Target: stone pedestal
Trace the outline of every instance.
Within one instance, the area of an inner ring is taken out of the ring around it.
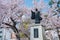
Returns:
[[[30,28],[30,40],[44,40],[43,36],[44,38],[44,28],[39,24],[35,24],[31,26],[33,27]]]

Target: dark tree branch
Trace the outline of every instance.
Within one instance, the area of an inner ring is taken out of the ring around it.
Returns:
[[[5,22],[1,23],[11,27],[11,30],[12,28],[15,33],[18,32],[18,29],[12,25],[11,25],[7,23],[3,23]]]
[[[18,33],[18,29],[16,27],[16,23],[11,16],[10,18],[13,23],[13,25],[11,25],[7,23],[3,22],[2,24],[4,24],[11,27],[11,30],[12,28],[15,33]]]
[[[12,17],[10,17],[11,21],[13,22],[13,26],[16,26],[16,22],[14,21]]]
[[[3,22],[2,24],[4,24],[11,27],[11,28],[14,32],[19,34],[18,30],[15,25],[17,25],[15,23],[17,22],[13,22],[15,21],[11,18],[11,19],[13,23],[13,25],[11,25],[7,23]],[[20,40],[20,36],[16,34],[17,39]]]
[[[24,33],[25,36],[28,37],[29,40],[30,40],[30,37],[26,34]]]
[[[8,26],[13,26],[7,23],[3,22],[2,22],[2,24],[4,24]]]
[[[28,35],[24,33],[25,36],[28,37]]]
[[[18,40],[20,40],[20,37],[18,29],[16,27],[16,23],[11,16],[10,18],[13,23],[13,25],[11,25],[7,23],[3,22],[2,24],[4,24],[8,26],[10,26],[11,29],[16,33],[17,33],[16,36]],[[24,33],[25,36],[29,38],[27,34]]]
[[[18,29],[16,27],[16,23],[11,16],[10,18],[13,23],[13,27],[17,32],[18,34]]]

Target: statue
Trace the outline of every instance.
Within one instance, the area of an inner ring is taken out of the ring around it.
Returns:
[[[35,12],[34,12],[31,10],[32,15],[31,13],[31,19],[35,19]]]
[[[31,19],[35,19],[35,23],[38,24],[41,22],[42,18],[42,17],[39,16],[41,15],[39,10],[38,12],[38,9],[35,9],[35,12],[31,11],[32,15],[31,14]]]

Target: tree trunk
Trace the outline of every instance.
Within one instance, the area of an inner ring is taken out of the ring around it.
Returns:
[[[20,37],[18,29],[16,27],[16,22],[11,18],[10,18],[13,23],[13,25],[8,24],[8,23],[3,22],[1,23],[11,27],[12,30],[16,33],[17,33],[16,36],[18,40],[20,40]]]

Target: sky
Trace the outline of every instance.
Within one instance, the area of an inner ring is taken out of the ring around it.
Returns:
[[[29,8],[33,7],[32,1],[34,0],[25,0],[25,5]],[[48,11],[49,5],[48,4],[50,0],[44,0],[44,2],[47,6],[46,5],[47,8],[42,9],[41,12],[44,13]],[[38,2],[39,0],[36,1]]]
[[[25,5],[28,7],[32,7],[33,6],[32,1],[32,0],[25,0]],[[48,4],[49,0],[44,0],[45,3]],[[38,2],[39,0],[36,1]]]
[[[24,0],[26,6],[28,7],[32,7],[33,6],[32,1],[34,0]],[[6,4],[10,2],[11,1],[5,0],[6,1],[2,0],[0,1],[3,1],[4,4]],[[49,0],[44,0],[45,3],[48,4]],[[38,2],[39,0],[36,1]],[[7,3],[7,1],[8,1],[8,2]]]

